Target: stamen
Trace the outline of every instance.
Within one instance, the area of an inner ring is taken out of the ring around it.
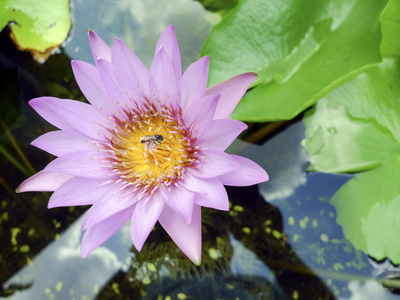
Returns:
[[[179,186],[179,180],[183,179],[187,168],[198,168],[199,159],[197,155],[200,150],[198,146],[191,146],[196,142],[196,138],[191,136],[193,125],[187,128],[181,115],[182,111],[180,107],[176,107],[171,103],[167,105],[163,104],[159,101],[155,104],[150,98],[142,97],[140,102],[132,101],[131,107],[125,106],[122,110],[124,117],[116,113],[107,117],[115,121],[116,128],[107,128],[109,143],[93,143],[97,147],[101,147],[102,153],[106,155],[106,159],[100,162],[110,164],[103,166],[111,169],[114,182],[122,184],[127,193],[139,192],[138,201],[155,193],[162,183],[168,190],[171,185]]]

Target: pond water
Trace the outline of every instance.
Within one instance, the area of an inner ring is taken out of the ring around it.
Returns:
[[[31,193],[17,194],[13,191],[30,174],[42,169],[53,157],[29,145],[34,138],[54,128],[38,116],[26,103],[32,98],[45,95],[71,99],[84,99],[72,76],[69,60],[76,59],[93,62],[87,37],[87,28],[91,28],[110,45],[116,36],[128,44],[149,68],[157,38],[167,25],[174,24],[182,55],[183,70],[198,57],[202,46],[211,28],[219,19],[218,15],[205,11],[198,2],[186,0],[77,1],[73,3],[72,14],[74,25],[67,43],[43,64],[36,63],[29,53],[18,52],[8,37],[8,31],[4,30],[0,37],[0,82],[3,104],[0,115],[4,124],[0,130],[1,163],[0,208],[0,237],[1,241],[0,262],[0,297],[12,299],[354,299],[400,299],[395,290],[391,292],[382,287],[381,280],[386,276],[397,276],[397,269],[387,261],[377,262],[352,246],[344,237],[340,226],[336,224],[335,208],[329,203],[330,197],[352,176],[315,173],[307,173],[308,157],[301,143],[304,137],[305,127],[301,118],[285,123],[271,131],[271,124],[249,124],[249,130],[227,150],[254,160],[268,171],[271,181],[256,186],[235,188],[227,187],[231,203],[230,213],[203,209],[203,249],[202,264],[199,268],[182,255],[161,227],[157,225],[140,253],[133,248],[127,224],[86,259],[80,256],[81,224],[86,207],[46,209],[50,193]],[[16,144],[30,163],[29,165],[17,151]]]

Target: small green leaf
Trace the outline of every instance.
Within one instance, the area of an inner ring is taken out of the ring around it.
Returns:
[[[52,0],[54,1],[40,0],[33,1],[27,0],[5,0],[0,2],[0,29],[3,29],[6,25],[10,23],[12,34],[17,44],[21,50],[33,50],[42,53],[46,52],[50,48],[58,47],[67,37],[71,26],[69,4],[69,0]]]
[[[388,1],[362,0],[343,1],[269,0],[243,0],[217,25],[213,29],[203,48],[202,55],[210,55],[210,73],[209,82],[210,86],[243,72],[254,71],[260,76],[254,83],[255,88],[250,91],[239,104],[232,117],[238,119],[250,121],[265,121],[290,119],[345,82],[353,78],[367,68],[381,61],[379,49],[381,38],[379,16]]]
[[[205,9],[215,12],[218,12],[224,15],[228,13],[231,9],[235,7],[239,1],[240,0],[195,0],[201,3]]]

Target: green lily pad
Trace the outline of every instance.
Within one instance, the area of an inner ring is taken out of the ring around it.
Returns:
[[[311,164],[309,170],[330,173],[358,172],[376,168],[388,159],[391,154],[398,150],[399,146],[389,132],[374,122],[368,122],[353,118],[348,115],[344,108],[331,108],[329,100],[333,97],[339,97],[339,93],[334,91],[323,99],[313,109],[306,113],[304,120],[307,128],[306,133],[306,139],[302,142],[310,156]]]
[[[315,108],[306,113],[304,119],[306,126],[306,137],[303,143],[310,156],[312,170],[324,172],[364,172],[358,174],[350,180],[332,197],[331,202],[337,210],[337,221],[343,228],[345,236],[358,248],[378,259],[389,257],[394,263],[400,263],[400,244],[397,235],[400,229],[400,222],[398,216],[400,205],[400,117],[399,113],[400,97],[400,59],[385,59],[381,64],[370,69],[332,92],[318,102]]]
[[[36,55],[50,51],[60,45],[67,37],[71,26],[69,0],[56,0],[52,1],[42,0],[33,1],[25,0],[6,0],[0,2],[0,30],[9,24],[11,31],[12,37],[21,50],[30,50]]]
[[[232,117],[238,119],[249,121],[266,121],[291,119],[329,92],[357,75],[370,66],[381,61],[379,49],[382,40],[379,19],[380,15],[387,4],[386,0],[379,1],[371,0],[329,1],[283,0],[243,0],[217,25],[213,29],[202,50],[202,55],[210,55],[210,67],[209,86],[213,85],[240,73],[252,71],[260,75],[253,85],[254,89],[250,90],[239,104]]]
[[[400,219],[398,215],[400,208],[400,161],[397,160],[390,163],[385,164],[378,168],[358,175],[346,183],[330,200],[337,210],[337,223],[342,226],[345,237],[352,242],[355,247],[360,249],[379,260],[389,257],[395,263],[400,263],[400,241],[398,237],[400,230]]]

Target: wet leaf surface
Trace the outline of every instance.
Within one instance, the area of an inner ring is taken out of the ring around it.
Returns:
[[[305,1],[246,0],[239,3],[212,31],[203,48],[202,55],[209,55],[211,68],[209,82],[210,86],[240,73],[249,71],[256,72],[259,76],[252,89],[240,103],[233,114],[234,118],[249,121],[267,121],[291,119],[338,86],[353,78],[371,65],[381,60],[379,49],[381,38],[379,17],[388,1]]]

